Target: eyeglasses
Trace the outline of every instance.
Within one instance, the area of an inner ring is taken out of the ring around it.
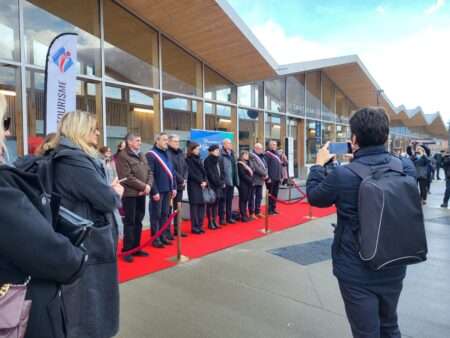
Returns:
[[[8,131],[10,128],[11,122],[11,118],[9,117],[5,119],[4,118],[3,125],[4,131]]]

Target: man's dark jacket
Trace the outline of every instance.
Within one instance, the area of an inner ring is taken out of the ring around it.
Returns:
[[[307,181],[307,196],[310,204],[317,207],[328,207],[335,204],[337,210],[338,222],[334,238],[332,254],[333,258],[333,270],[336,277],[346,282],[366,285],[370,284],[387,283],[400,280],[404,278],[406,271],[406,267],[396,267],[380,271],[374,271],[368,268],[359,257],[359,246],[357,242],[357,233],[359,228],[358,211],[358,193],[361,179],[344,165],[338,167],[325,176],[325,169],[321,166],[312,166]],[[371,166],[381,165],[389,161],[391,155],[385,150],[384,146],[373,146],[360,149],[355,154],[354,161]],[[409,159],[402,158],[404,172],[408,175],[415,177],[415,167]]]
[[[173,165],[174,175],[176,180],[177,190],[179,191],[184,189],[185,184],[185,180],[187,180],[188,170],[184,153],[182,149],[175,149],[169,146],[168,153],[169,158]]]
[[[237,169],[237,163],[235,155],[233,149],[229,152],[222,148],[221,150],[221,154],[219,159],[221,167],[223,167],[225,172],[226,166],[225,161],[229,161],[231,164],[232,172],[232,176],[233,186],[239,186],[239,179]],[[226,181],[226,173],[224,173],[225,183]]]
[[[267,164],[268,170],[268,175],[270,180],[274,182],[278,182],[282,180],[283,178],[283,167],[281,159],[278,153],[279,152],[268,150],[265,155],[264,157]],[[275,158],[274,157],[278,157],[279,161]],[[272,154],[267,154],[269,152]]]
[[[159,148],[155,145],[152,150],[157,154],[166,165],[169,170],[173,175],[173,179],[170,178],[168,174],[163,167],[159,160],[153,155],[149,152],[146,155],[147,161],[150,168],[153,173],[154,178],[154,182],[151,189],[151,195],[155,195],[161,193],[170,192],[177,189],[177,186],[172,163],[169,158],[168,150],[163,150]]]
[[[148,165],[146,157],[141,153],[137,154],[127,147],[120,152],[116,158],[116,166],[119,179],[127,178],[127,180],[122,183],[125,189],[123,197],[137,197],[144,191],[147,184],[151,186],[153,185],[153,174]]]
[[[7,283],[22,284],[30,275],[31,281],[28,287],[27,298],[32,301],[31,311],[27,331],[25,338],[65,338],[64,306],[59,292],[61,284],[72,282],[82,270],[85,255],[84,251],[72,245],[68,238],[54,231],[52,224],[50,205],[49,200],[45,198],[41,183],[36,175],[22,172],[14,168],[7,167],[3,165],[0,169],[0,194],[1,198],[0,209],[0,286]]]

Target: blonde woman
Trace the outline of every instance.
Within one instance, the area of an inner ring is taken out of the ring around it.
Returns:
[[[82,272],[86,256],[83,250],[72,245],[69,239],[53,231],[50,206],[47,199],[41,199],[44,194],[41,183],[34,176],[7,165],[0,163],[0,194],[1,198],[0,209],[0,289],[4,292],[9,284],[22,284],[30,277],[26,299],[31,301],[31,311],[26,331],[25,338],[66,338],[63,318],[64,306],[59,292],[61,284],[70,283]],[[0,94],[0,122],[3,118],[6,104],[4,97]],[[4,149],[4,130],[0,127],[0,149]],[[0,313],[9,311],[11,316],[16,309],[6,309],[0,306]],[[0,331],[8,336],[3,327]]]
[[[113,214],[119,205],[123,189],[116,177],[112,183],[108,184],[106,175],[97,151],[99,133],[95,116],[86,112],[77,111],[68,113],[62,118],[54,143],[55,160],[54,165],[55,174],[54,178],[55,190],[61,197],[61,205],[81,216],[94,222],[95,227],[90,236],[85,243],[90,259],[87,268],[81,279],[76,284],[63,288],[63,298],[66,306],[67,324],[67,334],[69,338],[87,337],[92,338],[103,338],[115,336],[118,331],[119,309],[119,298],[116,257],[117,232]]]

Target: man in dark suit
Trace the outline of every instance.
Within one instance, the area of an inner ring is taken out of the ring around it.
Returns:
[[[265,159],[267,164],[268,172],[267,189],[270,195],[274,197],[269,199],[269,209],[268,211],[269,215],[272,215],[280,213],[276,209],[277,203],[274,198],[279,198],[278,197],[279,188],[283,175],[283,162],[279,155],[277,141],[271,139],[268,144],[268,149],[265,154]]]
[[[169,135],[168,147],[169,146],[168,150],[169,160],[173,163],[174,176],[176,181],[177,191],[176,196],[173,201],[173,210],[178,210],[178,206],[182,203],[183,192],[186,186],[187,180],[188,170],[185,155],[182,149],[180,149],[180,140],[178,135]],[[179,224],[179,217],[175,217],[174,222],[174,229],[173,231],[175,237],[178,233],[177,231]],[[181,237],[186,237],[187,233],[181,232]]]
[[[151,229],[152,237],[156,235],[167,221],[169,216],[171,200],[176,197],[177,192],[177,188],[174,174],[173,165],[168,156],[168,135],[164,133],[157,135],[155,144],[152,150],[147,153],[146,155],[149,166],[154,174],[154,183],[150,192],[150,213]],[[152,246],[158,248],[162,248],[166,245],[171,245],[171,241],[174,239],[168,227],[159,237],[154,239]]]
[[[219,161],[221,166],[224,170],[224,175],[225,187],[223,191],[223,195],[219,201],[219,213],[220,225],[231,224],[235,223],[232,217],[232,203],[234,195],[234,187],[239,185],[239,180],[237,170],[237,164],[235,155],[233,149],[232,143],[230,139],[223,140],[223,145]]]

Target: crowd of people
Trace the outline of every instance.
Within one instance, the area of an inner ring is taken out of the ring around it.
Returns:
[[[170,245],[178,233],[179,217],[174,218],[173,227],[167,224],[171,212],[179,210],[185,189],[187,193],[191,225],[191,235],[205,234],[204,223],[206,217],[208,230],[216,230],[228,224],[233,224],[238,220],[245,223],[263,217],[261,213],[262,193],[263,185],[267,185],[268,191],[277,198],[280,184],[284,180],[283,169],[287,164],[281,155],[276,141],[269,141],[266,152],[260,143],[256,143],[252,151],[242,151],[237,158],[233,149],[233,142],[227,138],[220,144],[211,144],[208,149],[208,155],[204,160],[200,156],[201,145],[195,142],[188,142],[186,155],[181,148],[179,136],[161,133],[156,136],[153,148],[145,154],[141,152],[141,137],[131,132],[118,147],[116,154],[112,157],[110,149],[106,148],[105,162],[116,168],[118,179],[125,188],[123,200],[124,232],[123,260],[132,263],[135,256],[148,256],[148,253],[140,249],[142,224],[146,211],[146,195],[149,199],[149,210],[153,248],[161,248]],[[232,208],[236,187],[239,192],[239,215],[234,214]],[[272,198],[268,214],[277,214],[276,200]],[[180,231],[181,236],[186,237],[187,233]]]

